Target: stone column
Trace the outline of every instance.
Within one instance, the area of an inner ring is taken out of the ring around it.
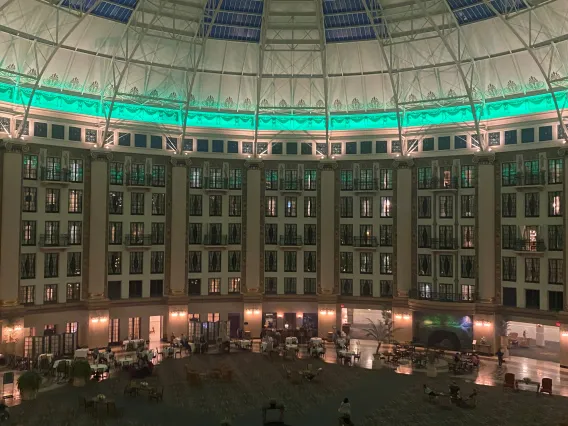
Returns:
[[[561,337],[561,350],[562,348],[562,342],[565,341],[565,344],[568,345],[568,281],[567,277],[568,269],[568,210],[566,207],[566,196],[568,193],[568,148],[559,148],[558,154],[563,157],[563,174],[562,178],[563,186],[563,198],[562,200],[564,213],[563,216],[563,275],[564,279],[563,290],[564,297],[563,304],[563,310],[566,314],[567,318],[567,324],[565,332],[566,336]],[[568,350],[566,354],[567,359],[564,365],[568,366]]]
[[[183,297],[187,296],[186,286],[187,280],[187,261],[188,239],[187,235],[188,227],[188,166],[191,162],[186,158],[172,158],[171,159],[172,166],[171,185],[171,201],[168,214],[170,221],[168,229],[169,239],[168,274],[169,296],[178,297]],[[187,318],[185,321],[187,326]]]
[[[91,150],[91,166],[89,182],[88,181],[90,191],[88,211],[89,216],[88,229],[88,300],[98,300],[106,298],[107,265],[107,251],[108,245],[107,241],[108,229],[108,163],[112,158],[112,154],[107,151]]]
[[[322,160],[318,166],[317,205],[317,233],[318,237],[317,254],[317,282],[318,304],[318,334],[326,338],[327,332],[332,331],[334,326],[340,327],[341,316],[340,307],[338,308],[337,299],[339,288],[339,189],[337,178],[337,162],[330,160]]]
[[[473,162],[477,164],[476,177],[476,200],[477,209],[475,217],[476,223],[476,237],[475,241],[477,274],[476,275],[476,292],[479,303],[500,303],[500,282],[498,278],[500,271],[495,265],[500,265],[499,257],[500,243],[496,230],[498,224],[495,217],[499,217],[500,203],[496,202],[496,185],[494,159],[495,155],[489,152],[479,152],[474,155]]]
[[[413,239],[412,236],[415,231],[413,223],[412,200],[413,191],[412,182],[412,168],[414,164],[412,159],[397,159],[394,163],[394,168],[396,172],[395,188],[394,192],[395,196],[394,229],[395,229],[394,248],[395,259],[394,266],[394,284],[396,291],[392,293],[396,297],[407,298],[412,285],[412,267],[413,261],[412,256],[413,250],[412,243]]]
[[[259,337],[262,325],[262,295],[264,288],[264,196],[263,180],[264,166],[263,161],[256,159],[249,159],[245,164],[245,183],[242,210],[244,216],[242,224],[242,261],[241,290],[243,294],[243,314],[245,331],[249,331],[253,337]]]
[[[21,204],[22,184],[22,153],[30,150],[28,146],[18,142],[5,142],[2,147],[6,150],[2,154],[2,179],[0,236],[0,302],[2,306],[10,306],[14,307],[19,305],[20,257]]]
[[[98,347],[106,347],[109,342],[109,311],[101,305],[101,309],[93,309],[89,311],[88,320],[88,331],[87,344],[89,348]],[[102,269],[106,270],[106,268],[98,268]],[[91,306],[92,309],[95,306]]]

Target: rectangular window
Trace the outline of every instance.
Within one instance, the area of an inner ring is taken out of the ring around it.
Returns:
[[[462,166],[461,167],[461,187],[464,188],[472,188],[474,187],[475,179],[475,166],[471,165],[464,165]]]
[[[23,175],[23,179],[35,180],[37,179],[38,165],[38,155],[24,154],[23,157],[23,165],[22,169]]]
[[[131,192],[131,214],[134,215],[144,215],[144,193],[135,192]]]
[[[143,274],[144,254],[143,252],[138,252],[132,251],[134,252],[130,252],[130,269],[129,267],[130,274]]]
[[[340,245],[353,245],[353,225],[351,224],[340,224]]]
[[[233,245],[237,245],[241,244],[241,224],[239,223],[229,223],[228,228],[229,232],[228,239],[228,244]]]
[[[453,277],[453,255],[440,255],[439,258],[439,276],[442,277]]]
[[[501,174],[502,186],[515,186],[517,179],[516,180],[517,171],[517,164],[514,162],[510,162],[508,163],[503,163],[502,166]]]
[[[393,264],[392,259],[392,253],[381,253],[380,256],[380,274],[392,275],[392,269]]]
[[[285,197],[285,217],[297,217],[297,198],[295,197]]]
[[[548,259],[548,284],[563,284],[563,259]]]
[[[461,228],[461,244],[462,248],[466,249],[470,249],[474,248],[474,226],[472,225],[462,225]]]
[[[57,284],[51,284],[47,285],[44,285],[44,304],[55,303],[57,303],[58,298],[57,297]]]
[[[316,278],[304,278],[304,294],[312,295],[316,294],[317,286],[316,282]]]
[[[228,293],[231,294],[237,294],[241,292],[241,278],[239,277],[233,277],[228,279]]]
[[[418,241],[418,248],[430,248],[432,239],[431,232],[432,234],[432,229],[430,225],[418,225],[417,239]]]
[[[464,218],[471,218],[475,217],[475,213],[474,196],[472,195],[462,195],[461,198],[461,217]]]
[[[432,187],[432,168],[430,167],[420,167],[422,168],[418,168],[418,189],[428,189]]]
[[[230,195],[229,198],[229,217],[240,217],[241,215],[241,196],[239,195]]]
[[[221,252],[219,251],[209,251],[208,256],[208,272],[221,272]]]
[[[82,265],[81,261],[82,253],[80,252],[67,252],[67,277],[77,276],[81,276],[81,269]]]
[[[507,218],[512,218],[516,217],[516,193],[502,193],[502,202],[501,207],[502,213],[502,217]]]
[[[219,294],[221,293],[221,279],[219,278],[210,278],[208,281],[208,292],[210,295]]]
[[[276,170],[266,170],[265,172],[265,176],[266,184],[265,189],[270,191],[271,190],[278,190],[279,185],[278,178],[278,171]]]
[[[314,224],[305,224],[304,227],[304,244],[307,245],[316,245],[317,243],[317,226]]]
[[[37,221],[22,221],[22,229],[21,242],[22,246],[36,246]]]
[[[131,340],[140,339],[141,333],[141,318],[139,317],[133,317],[128,319],[128,339]]]
[[[222,174],[222,169],[220,168],[213,168],[213,167],[209,169],[209,174],[207,187],[210,189],[222,189],[224,185],[224,180]]]
[[[122,222],[109,222],[109,233],[108,237],[110,246],[111,245],[121,245],[122,243]]]
[[[202,195],[190,195],[189,198],[189,215],[192,216],[202,216]]]
[[[304,187],[303,189],[307,191],[312,191],[316,190],[317,186],[317,171],[315,170],[305,170],[304,173]]]
[[[151,244],[154,245],[162,245],[164,244],[165,236],[165,223],[161,222],[154,222],[152,223],[151,224]]]
[[[353,218],[353,197],[340,197],[340,217],[343,218]]]
[[[153,193],[152,196],[152,215],[165,215],[165,193]]]
[[[284,271],[287,272],[296,272],[297,270],[297,253],[294,251],[285,251],[284,254]]]
[[[373,295],[373,281],[369,279],[361,279],[360,282],[360,296],[365,297],[372,297]]]
[[[29,253],[27,254],[20,254],[20,279],[34,279],[36,275],[36,253]]]
[[[119,343],[120,341],[120,320],[117,318],[113,318],[115,319],[110,319],[109,324],[109,344],[115,343]]]
[[[373,197],[361,197],[359,198],[360,204],[360,218],[372,218],[373,216]]]
[[[563,184],[563,159],[548,159],[548,184]]]
[[[44,278],[55,278],[59,276],[58,268],[59,260],[59,253],[44,253]]]
[[[564,310],[563,292],[553,291],[549,291],[548,294],[548,301],[549,305],[548,308],[550,311],[554,311],[558,312]]]
[[[198,167],[190,167],[189,187],[194,189],[198,189],[202,188],[203,174],[202,169]]]
[[[340,252],[340,273],[345,273],[352,274],[353,272],[353,253],[351,252]]]
[[[552,192],[548,192],[548,213],[549,217],[557,217],[562,216],[563,212],[562,199],[562,193],[559,191]]]
[[[563,225],[548,225],[548,251],[563,251]]]
[[[539,217],[540,209],[539,203],[540,201],[540,193],[536,192],[532,192],[530,193],[525,193],[525,217]]]
[[[340,179],[341,191],[352,191],[353,189],[353,171],[351,170],[340,170]]]
[[[73,189],[69,189],[68,194],[68,213],[82,213],[83,191],[81,190]]]
[[[540,258],[525,258],[525,282],[534,283],[540,283]]]
[[[22,212],[37,212],[37,188],[33,187],[23,187],[22,200]]]
[[[122,272],[122,252],[109,252],[108,255],[108,275],[120,275]]]
[[[156,280],[150,280],[150,297],[163,297],[163,280],[159,279],[154,279]]]
[[[517,289],[513,287],[514,288],[508,287],[503,287],[503,304],[504,306],[517,307]]]
[[[151,254],[151,273],[154,274],[163,274],[164,272],[164,252],[162,251],[152,251]]]
[[[191,295],[201,295],[201,279],[189,279],[188,282],[188,294]]]
[[[442,218],[453,218],[453,196],[440,196],[439,203],[439,217]]]
[[[266,276],[264,286],[265,284],[265,294],[277,294],[277,278],[275,277],[267,277]]]
[[[134,186],[144,186],[152,182],[147,182],[146,177],[146,168],[145,164],[131,164],[131,173],[128,180],[128,184]]]
[[[166,169],[164,165],[153,165],[152,168],[152,186],[157,187],[165,187],[166,183],[166,179],[165,175],[166,173]]]
[[[132,280],[130,281],[129,282],[129,298],[141,298],[142,296],[142,281],[140,280]]]
[[[432,256],[429,254],[419,254],[418,257],[418,275],[421,276],[431,276],[432,274]]]
[[[47,188],[45,194],[46,192],[45,205],[45,213],[59,213],[60,207],[60,189],[55,189]]]
[[[471,279],[475,278],[475,257],[473,256],[461,256],[461,278],[466,278]]]
[[[198,245],[202,244],[202,224],[198,223],[190,223],[189,226],[189,244],[198,244]]]
[[[221,195],[210,195],[209,198],[209,215],[210,217],[215,216],[222,216],[222,199],[223,199]]]
[[[297,292],[297,282],[296,278],[292,277],[285,277],[284,280],[284,294],[296,294]]]
[[[393,188],[393,173],[392,169],[380,169],[380,177],[379,186],[381,190],[392,190]]]
[[[432,210],[431,205],[432,201],[432,197],[430,196],[419,196],[418,199],[418,218],[431,218]]]
[[[392,247],[393,235],[393,225],[380,225],[379,229],[380,233],[380,246],[385,247]]]
[[[538,290],[534,290],[526,289],[525,292],[525,300],[526,304],[525,307],[529,309],[540,309],[540,291]]]
[[[43,172],[42,180],[51,181],[61,181],[62,179],[61,158],[55,157],[47,157],[46,162],[46,166]]]
[[[516,282],[517,278],[517,272],[516,257],[502,257],[502,277],[503,281]]]
[[[123,214],[123,192],[111,191],[109,193],[109,214],[116,214],[120,215]]]
[[[317,217],[317,213],[316,209],[317,203],[317,198],[312,196],[308,197],[309,196],[305,196],[304,199],[304,217],[308,217],[313,218]]]
[[[392,207],[393,203],[392,202],[392,196],[381,196],[380,199],[380,217],[383,218],[392,218]]]
[[[240,190],[242,187],[242,169],[230,169],[229,172],[229,189],[232,190]]]
[[[517,240],[517,229],[516,225],[502,225],[502,249],[515,249]]]
[[[111,300],[118,300],[122,298],[122,282],[120,281],[108,281],[107,286],[107,290],[108,298]]]
[[[351,279],[341,279],[340,282],[341,290],[340,288],[341,292],[342,295],[351,296],[353,295],[353,280]]]
[[[67,285],[66,298],[67,302],[80,301],[80,283],[67,283]]]
[[[277,204],[278,197],[274,196],[266,196],[265,199],[265,216],[268,217],[277,217],[278,213]]]
[[[109,166],[110,181],[110,185],[123,185],[124,183],[124,165],[123,163],[115,162],[111,162]]]
[[[241,251],[236,250],[234,251],[229,251],[228,254],[228,272],[240,272],[241,266]]]
[[[218,313],[208,313],[208,322],[219,322],[220,318],[220,314]]]
[[[20,303],[26,305],[35,303],[35,286],[20,286]]]
[[[317,263],[316,260],[316,252],[314,251],[305,251],[304,254],[304,272],[309,272],[311,273],[316,272]]]
[[[79,159],[70,159],[69,168],[69,180],[70,182],[79,183],[83,182],[83,160]]]

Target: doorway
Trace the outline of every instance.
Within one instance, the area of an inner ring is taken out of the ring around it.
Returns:
[[[149,336],[150,346],[149,344],[150,349],[159,348],[161,340],[162,334],[162,328],[163,316],[150,316],[149,321]]]
[[[230,322],[230,337],[232,338],[236,338],[238,337],[237,332],[238,330],[241,326],[240,313],[229,313],[228,315],[228,319]]]

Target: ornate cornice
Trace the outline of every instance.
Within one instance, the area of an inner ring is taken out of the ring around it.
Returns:
[[[562,147],[558,149],[558,154],[561,156],[568,156],[568,146],[562,146]]]
[[[90,154],[92,161],[111,161],[113,157],[113,154],[107,150],[96,150],[94,149],[90,151]]]
[[[30,151],[30,149],[29,145],[20,141],[16,140],[3,140],[1,146],[6,152],[15,153],[26,153]]]
[[[264,164],[262,160],[258,159],[252,159],[252,158],[245,161],[245,168],[251,170],[257,170],[264,169]]]
[[[184,156],[179,156],[175,155],[177,156],[171,156],[170,159],[170,163],[171,163],[173,167],[189,167],[191,164],[191,159],[188,158]]]
[[[473,157],[473,162],[474,164],[483,165],[493,165],[495,161],[495,157],[496,157],[494,152],[490,152],[480,151],[476,153],[475,153]]]
[[[332,171],[337,169],[339,164],[335,161],[329,160],[321,160],[318,165],[318,169],[324,171]]]
[[[414,160],[411,158],[396,158],[393,162],[393,167],[395,170],[402,169],[409,169],[413,167],[414,165]]]

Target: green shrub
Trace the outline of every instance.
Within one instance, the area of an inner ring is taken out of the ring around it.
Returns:
[[[18,378],[17,383],[18,388],[20,392],[38,391],[40,387],[42,380],[40,374],[35,371],[26,371]]]
[[[88,380],[92,374],[90,365],[88,361],[84,359],[77,359],[72,363],[71,368],[72,376],[76,378],[83,378],[86,380]]]

